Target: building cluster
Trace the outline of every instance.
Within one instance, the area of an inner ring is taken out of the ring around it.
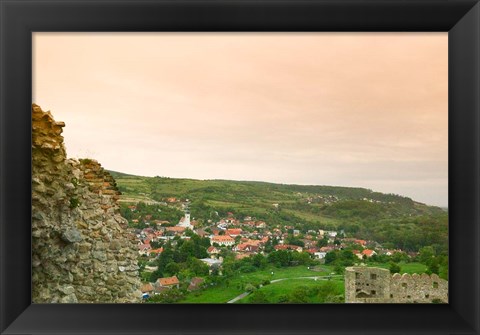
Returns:
[[[200,260],[209,266],[210,273],[214,272],[221,275],[223,258],[219,255],[224,248],[234,252],[236,260],[259,254],[265,255],[272,251],[308,252],[312,258],[323,261],[329,252],[343,249],[348,247],[360,261],[381,254],[391,255],[402,250],[385,250],[377,243],[352,237],[345,237],[344,231],[320,230],[301,231],[292,226],[273,226],[262,220],[258,220],[254,217],[248,216],[241,218],[236,218],[233,213],[227,213],[226,217],[215,220],[198,221],[191,218],[188,203],[183,205],[185,214],[174,227],[169,221],[151,220],[151,216],[146,215],[143,219],[147,226],[143,229],[137,229],[136,234],[138,241],[138,253],[153,260],[163,252],[162,242],[170,241],[173,246],[178,239],[190,239],[193,234],[210,239],[210,246],[207,250],[208,257]],[[146,294],[157,293],[169,288],[178,286],[178,279],[173,278],[159,278],[156,283],[147,284],[142,290]],[[145,268],[145,271],[155,271],[155,267]],[[292,238],[302,243],[293,244]],[[179,200],[171,198],[168,202]],[[320,240],[324,241],[320,247]],[[133,205],[130,210],[135,210]]]
[[[248,216],[241,218],[236,218],[233,213],[228,212],[226,217],[221,218],[215,222],[208,220],[200,225],[198,220],[191,219],[188,203],[183,206],[185,214],[174,227],[169,222],[160,220],[151,220],[151,215],[146,215],[143,219],[147,224],[147,228],[135,230],[138,241],[138,251],[140,255],[156,257],[163,251],[163,247],[155,248],[154,246],[170,240],[173,244],[175,239],[189,239],[192,233],[205,238],[209,238],[211,247],[208,251],[210,258],[216,258],[221,248],[227,248],[235,253],[238,260],[258,253],[265,254],[265,247],[269,242],[274,250],[283,250],[309,253],[313,258],[323,260],[328,252],[349,247],[360,260],[382,254],[391,255],[402,250],[391,250],[383,249],[378,243],[350,237],[346,238],[343,231],[335,231],[318,229],[302,232],[293,226],[272,226],[262,220],[258,220],[254,217]],[[288,243],[291,236],[302,243],[295,244]],[[324,245],[319,246],[319,240],[325,240]],[[130,206],[131,210],[135,210],[135,206]]]

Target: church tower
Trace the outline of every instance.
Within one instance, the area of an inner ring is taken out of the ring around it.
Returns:
[[[190,221],[190,211],[188,206],[188,202],[185,208],[185,211],[184,222],[183,222],[185,226],[191,226]]]
[[[191,229],[195,228],[191,225],[190,213],[189,204],[188,198],[186,202],[184,205],[184,216],[177,225],[178,226],[187,228]]]

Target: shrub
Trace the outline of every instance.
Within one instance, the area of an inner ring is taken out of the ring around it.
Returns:
[[[266,294],[262,291],[254,291],[250,297],[249,302],[252,303],[269,303],[269,301],[267,298]]]
[[[390,273],[394,274],[395,273],[400,273],[401,271],[401,267],[397,264],[393,262],[390,262],[389,267]]]

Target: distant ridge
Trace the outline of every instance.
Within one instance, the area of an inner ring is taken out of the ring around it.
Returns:
[[[167,180],[178,183],[191,182],[206,188],[215,187],[219,184],[244,185],[246,186],[251,185],[263,186],[267,188],[273,188],[279,191],[290,191],[331,195],[346,199],[357,200],[367,198],[376,201],[408,203],[413,206],[429,207],[445,211],[445,208],[426,204],[398,194],[377,192],[367,188],[359,187],[338,186],[326,185],[306,185],[298,184],[278,183],[263,181],[248,180],[208,179],[180,178],[160,176],[151,177],[147,176],[142,176],[111,170],[107,170],[115,179],[121,179],[125,178],[149,180]],[[194,190],[196,194],[199,190],[196,186]]]
[[[143,176],[132,175],[134,174],[129,174],[121,172],[105,169],[107,172],[111,174],[114,178],[123,177],[141,177]],[[147,176],[146,178],[148,178]]]
[[[382,243],[387,242],[397,248],[404,250],[417,251],[424,245],[437,245],[439,250],[448,250],[448,212],[436,206],[429,206],[406,197],[394,194],[387,194],[357,187],[278,184],[269,182],[220,180],[200,180],[183,178],[155,177],[142,177],[116,172],[110,172],[116,180],[118,188],[122,193],[120,199],[126,206],[130,203],[140,203],[181,208],[181,204],[188,198],[193,219],[214,220],[233,214],[238,218],[250,217],[262,220],[273,226],[285,226],[296,227],[305,231],[318,229],[344,231],[347,235]]]

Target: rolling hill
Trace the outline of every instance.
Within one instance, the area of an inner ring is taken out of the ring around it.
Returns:
[[[181,179],[162,177],[144,177],[109,171],[116,180],[122,194],[121,199],[125,203],[142,201],[151,204],[162,204],[167,198],[189,199],[192,216],[202,221],[224,217],[230,212],[238,218],[249,216],[265,221],[269,226],[282,225],[293,226],[304,231],[311,229],[329,229],[344,230],[346,234],[383,243],[390,243],[394,246],[407,250],[417,250],[424,245],[436,245],[441,252],[448,248],[448,212],[438,207],[428,206],[403,196],[392,194],[385,194],[362,188],[311,185],[313,186],[280,184],[253,181],[207,180]]]

